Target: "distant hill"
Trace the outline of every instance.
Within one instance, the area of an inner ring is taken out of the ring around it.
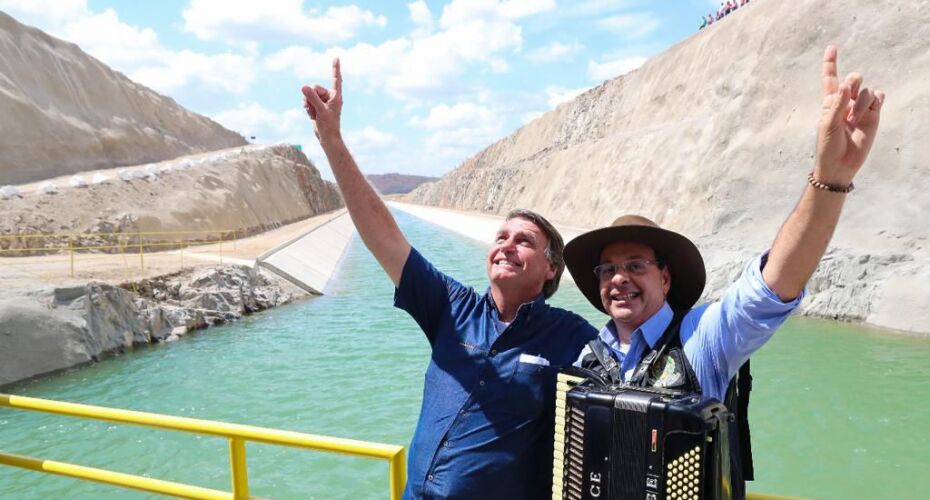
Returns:
[[[205,117],[179,106],[175,101],[131,80],[84,52],[77,46],[20,23],[5,13],[0,12],[0,184],[20,184],[85,171],[154,162],[247,144],[242,136]]]
[[[426,176],[410,175],[395,173],[389,173],[387,174],[378,174],[366,175],[369,180],[381,194],[385,195],[394,194],[404,194],[409,192],[424,183],[436,181],[439,178]]]

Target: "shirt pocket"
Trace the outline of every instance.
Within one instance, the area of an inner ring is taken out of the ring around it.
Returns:
[[[503,405],[512,413],[524,416],[528,419],[537,418],[554,399],[555,381],[559,366],[548,366],[524,362],[517,362],[512,374],[508,381],[506,399]]]

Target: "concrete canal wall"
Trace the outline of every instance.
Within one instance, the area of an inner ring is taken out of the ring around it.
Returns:
[[[223,265],[202,265],[119,285],[100,282],[62,286],[41,286],[0,292],[0,387],[94,361],[143,345],[176,341],[190,332],[236,320],[245,315],[280,305],[308,295],[321,293],[334,273],[354,231],[350,218],[344,213],[312,226],[297,237],[276,246],[255,259],[226,259]],[[229,264],[232,262],[258,262],[266,265]],[[269,235],[269,241],[274,241],[276,235]],[[274,274],[265,271],[274,267]]]

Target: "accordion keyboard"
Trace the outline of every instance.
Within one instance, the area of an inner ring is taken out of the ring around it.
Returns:
[[[584,414],[576,409],[569,409],[566,401],[567,393],[585,379],[560,372],[557,377],[553,465],[553,485],[552,500],[580,500],[582,496],[581,484],[582,480],[584,421]]]

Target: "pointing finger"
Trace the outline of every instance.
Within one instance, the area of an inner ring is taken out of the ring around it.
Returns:
[[[838,89],[837,66],[837,48],[831,45],[826,48],[823,56],[822,71],[822,86],[824,95],[829,95],[835,93]]]
[[[341,95],[342,91],[342,80],[340,58],[335,58],[332,65],[333,67],[333,87],[335,96]]]
[[[847,116],[847,109],[851,100],[849,87],[845,83],[840,85],[835,94],[825,99],[825,101],[833,100],[829,107],[829,119],[832,128],[837,128],[842,125]]]

